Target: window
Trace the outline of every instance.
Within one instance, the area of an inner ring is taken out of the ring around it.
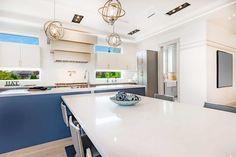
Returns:
[[[39,39],[37,37],[25,36],[10,34],[4,33],[0,33],[0,41],[5,42],[10,42],[23,44],[38,45],[39,45]]]
[[[39,80],[40,78],[40,70],[11,70],[3,69],[5,70],[0,70],[0,78],[1,82],[3,80]]]
[[[110,47],[108,46],[96,45],[95,48],[95,53],[122,53],[121,49],[122,50],[123,49],[119,48]]]
[[[121,78],[121,74],[122,75],[121,71],[96,71],[96,79],[112,78]]]

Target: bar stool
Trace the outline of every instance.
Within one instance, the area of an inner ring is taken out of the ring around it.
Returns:
[[[174,101],[174,97],[172,96],[160,95],[156,93],[154,94],[154,98],[159,99],[165,100],[168,101],[172,101],[173,102]]]
[[[204,105],[205,108],[208,108],[218,110],[229,112],[236,113],[236,107],[229,106],[216,104],[211,103],[207,103],[207,101]]]
[[[72,139],[73,144],[76,152],[76,157],[85,157],[85,153],[83,152],[86,152],[86,156],[90,156],[95,157],[101,156],[100,155],[95,147],[87,136],[88,135],[85,135],[81,136],[80,128],[79,124],[77,124],[75,125],[72,120],[72,116],[70,116],[69,119],[69,123]]]
[[[69,122],[68,118],[67,109],[65,105],[64,106],[63,102],[61,102],[61,109],[64,123],[65,123],[68,128],[69,126]]]

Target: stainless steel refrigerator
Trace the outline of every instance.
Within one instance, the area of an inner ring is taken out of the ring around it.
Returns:
[[[137,67],[138,69],[137,74],[138,84],[147,86],[146,87],[146,96],[151,97],[153,97],[155,92],[156,93],[157,93],[158,87],[158,53],[157,51],[145,50],[146,51],[138,52],[137,55]]]

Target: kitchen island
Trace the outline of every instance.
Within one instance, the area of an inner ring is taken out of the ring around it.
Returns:
[[[67,96],[63,96],[62,98],[64,102],[73,114],[103,157],[188,157],[236,157],[236,125],[234,125],[236,120],[236,114],[232,113],[203,108],[201,105],[197,106],[189,104],[185,104],[160,100],[146,97],[141,97],[142,101],[135,106],[123,107],[112,102],[109,98],[115,95],[115,93],[101,93],[97,94],[90,94]]]
[[[0,94],[0,154],[19,149],[48,142],[69,137],[70,137],[70,133],[69,128],[67,128],[63,121],[60,106],[61,101],[61,96],[67,95],[84,94],[92,93],[97,92],[118,91],[119,90],[141,95],[145,95],[145,87],[137,85],[113,85],[111,86],[101,86],[89,88],[77,88],[73,89],[69,88],[56,88],[51,90],[43,91],[29,91],[25,90],[21,92],[9,91],[5,93]]]

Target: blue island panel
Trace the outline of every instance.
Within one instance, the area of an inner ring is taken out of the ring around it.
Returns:
[[[0,154],[19,149],[48,142],[69,137],[70,137],[70,132],[64,123],[62,116],[60,105],[61,101],[61,96],[64,95],[80,94],[91,93],[89,92],[77,92],[75,93],[48,94],[36,95],[18,96],[4,97],[0,97]]]

